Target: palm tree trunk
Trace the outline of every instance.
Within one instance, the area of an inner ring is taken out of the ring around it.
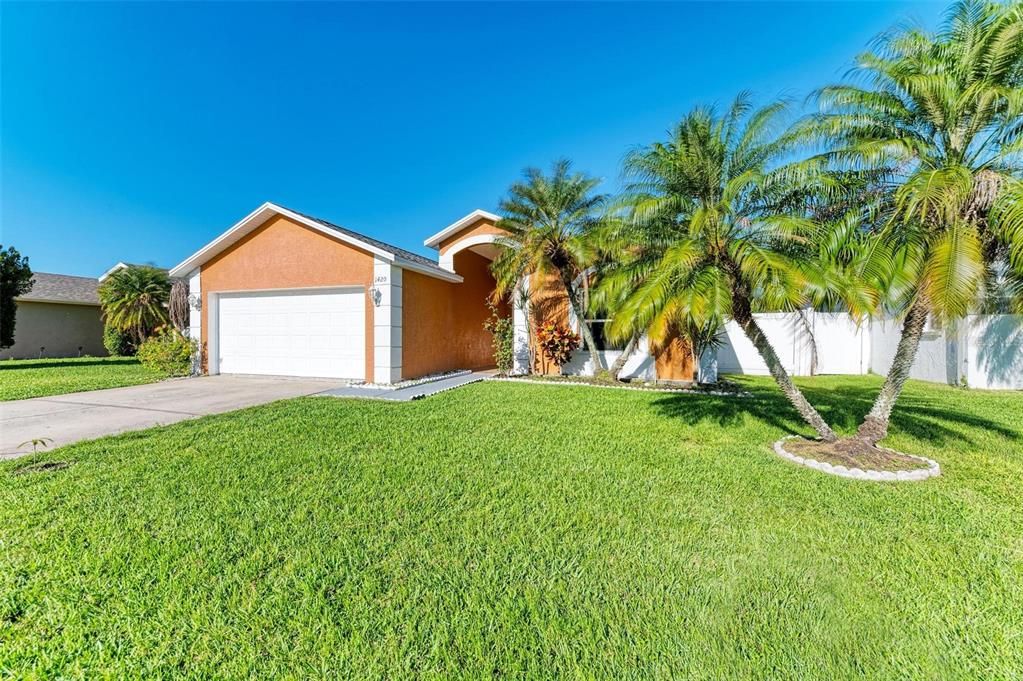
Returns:
[[[857,437],[874,445],[886,436],[890,420],[891,413],[909,375],[916,356],[927,317],[927,302],[919,298],[911,307],[904,321],[902,331],[893,362],[882,387],[871,409],[858,429]]]
[[[619,381],[619,376],[629,358],[635,350],[639,339],[639,333],[634,333],[631,337],[619,356],[609,369],[609,373],[611,380]]]
[[[810,345],[810,363],[809,372],[811,376],[816,376],[818,365],[818,352],[817,345],[812,326],[807,317],[803,308],[798,308],[797,313],[808,336]]]
[[[583,311],[578,299],[578,295],[567,271],[561,270],[561,278],[567,294],[571,308],[580,325],[580,333],[589,351],[595,377],[605,369],[600,359],[600,353],[596,348],[591,329],[586,322]]]
[[[795,386],[767,338],[751,313],[740,308],[733,310],[733,316],[765,362],[772,376],[785,395],[802,417],[819,435],[825,441],[834,441],[839,438],[816,410],[806,399],[799,389]]]

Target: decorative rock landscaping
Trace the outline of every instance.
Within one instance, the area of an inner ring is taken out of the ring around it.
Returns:
[[[929,467],[911,470],[891,471],[864,470],[859,468],[850,468],[840,465],[836,465],[798,456],[785,450],[783,444],[787,440],[796,438],[800,436],[788,436],[774,443],[773,448],[778,455],[795,463],[833,475],[860,480],[895,482],[902,481],[919,481],[940,475],[940,466],[936,461],[920,456],[905,454],[900,455],[923,461]],[[881,450],[899,454],[893,450],[877,447]]]

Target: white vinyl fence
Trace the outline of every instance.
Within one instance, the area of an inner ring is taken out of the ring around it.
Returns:
[[[764,313],[755,315],[787,371],[794,375],[810,375],[811,341],[816,343],[818,359],[817,374],[886,374],[893,360],[901,332],[901,321],[894,319],[873,319],[858,326],[848,314],[806,311],[801,319],[800,313]],[[1023,315],[970,315],[953,327],[937,328],[930,325],[925,329],[910,377],[921,380],[988,389],[1023,389]],[[722,373],[767,375],[768,369],[737,324],[730,322],[725,327],[725,344],[717,350],[718,370]]]
[[[886,374],[892,363],[901,331],[901,321],[894,319],[873,319],[858,325],[848,314],[808,311],[801,313],[759,313],[754,315],[788,372],[797,376],[810,375],[814,343],[817,351],[817,374]],[[970,315],[954,327],[940,328],[927,326],[910,375],[914,379],[987,389],[1023,390],[1023,315]],[[701,381],[714,382],[718,373],[768,375],[768,369],[755,349],[735,322],[728,322],[723,331],[724,345],[700,358]],[[645,337],[623,371],[623,378],[656,379],[653,362]],[[524,371],[529,362],[524,314],[516,315],[516,370]],[[562,371],[567,374],[592,375],[588,352],[579,349]],[[603,360],[608,367],[618,355],[618,351],[604,351]]]

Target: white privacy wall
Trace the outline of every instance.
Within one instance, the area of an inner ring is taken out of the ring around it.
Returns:
[[[910,372],[910,377],[914,379],[943,383],[956,384],[960,381],[957,364],[958,347],[957,334],[934,330],[926,330],[922,336],[916,358]],[[900,337],[902,326],[901,320],[890,318],[871,321],[872,349],[870,363],[870,368],[873,373],[884,375],[890,370]]]
[[[808,310],[805,315],[812,332],[812,336],[798,313],[759,313],[754,315],[786,370],[793,375],[809,375],[812,355],[811,338],[816,338],[818,350],[818,374],[865,374],[869,367],[871,341],[869,329],[858,327],[847,313],[818,313]],[[768,375],[769,371],[759,354],[737,323],[730,321],[725,326],[725,343],[717,349],[718,372],[758,375]]]
[[[1023,315],[971,315],[954,327],[943,329],[929,327],[922,336],[919,349],[910,374],[913,379],[985,389],[1023,389]],[[818,349],[818,374],[886,374],[891,366],[902,329],[901,320],[892,318],[871,320],[859,326],[846,313],[824,313],[806,312]],[[808,334],[797,313],[762,313],[755,316],[788,372],[793,375],[809,375],[810,357]],[[723,373],[767,375],[767,367],[737,324],[730,322],[725,327],[725,344],[717,350],[718,370]]]
[[[1023,315],[969,315],[962,336],[966,338],[965,371],[968,385],[979,388],[1023,390]]]
[[[955,328],[938,329],[929,327],[924,333],[910,374],[913,379],[985,389],[1023,389],[1023,315],[970,315]],[[806,316],[818,349],[818,374],[886,374],[891,366],[902,329],[901,320],[892,318],[871,320],[858,326],[849,314],[806,311]],[[790,375],[810,375],[810,335],[798,313],[757,313],[755,317]],[[769,371],[752,344],[734,321],[729,321],[723,330],[724,344],[716,350],[717,371],[724,374],[768,375]],[[654,361],[645,337],[626,364],[622,378],[656,380]],[[517,359],[516,369],[528,367],[528,337],[524,321],[516,317],[516,336]],[[578,349],[563,370],[564,374],[593,375],[588,352]],[[716,380],[713,370],[714,353],[709,351],[701,358],[704,380]],[[619,355],[619,351],[604,351],[601,356],[608,367]]]
[[[649,340],[644,335],[638,342],[637,348],[627,360],[619,376],[621,379],[656,380],[656,370],[654,357],[648,352]],[[562,373],[568,375],[593,376],[594,372],[589,351],[584,349],[578,349],[573,352],[571,360],[562,367]],[[606,350],[599,353],[605,369],[609,368],[621,355],[621,350]]]

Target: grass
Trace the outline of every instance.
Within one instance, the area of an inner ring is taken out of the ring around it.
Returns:
[[[0,465],[0,677],[223,677],[632,678],[1019,678],[1023,673],[1023,394],[968,391],[911,382],[897,411],[889,446],[940,460],[944,475],[924,483],[881,484],[843,479],[794,465],[773,454],[770,443],[787,433],[807,433],[783,398],[765,379],[741,379],[752,399],[603,390],[581,387],[483,383],[407,404],[308,397],[86,443]],[[830,421],[849,433],[880,383],[875,377],[823,378],[800,381]],[[42,461],[71,463],[63,470],[10,474]]]
[[[84,391],[120,387],[154,382],[165,378],[165,374],[145,368],[135,358],[115,357],[82,357],[63,359],[12,360],[0,360],[0,401],[65,394]]]

